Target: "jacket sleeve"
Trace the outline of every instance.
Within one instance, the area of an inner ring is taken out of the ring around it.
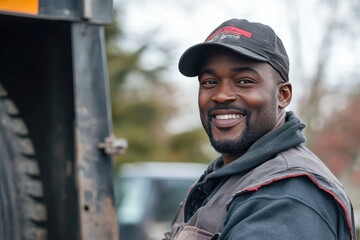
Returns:
[[[304,177],[298,178],[282,180],[263,187],[255,192],[249,192],[236,197],[230,205],[228,211],[224,224],[224,227],[219,239],[224,240],[261,240],[265,239],[270,240],[288,239],[297,240],[311,240],[315,239],[320,240],[350,239],[349,233],[346,226],[342,211],[334,200],[326,193],[319,189]]]

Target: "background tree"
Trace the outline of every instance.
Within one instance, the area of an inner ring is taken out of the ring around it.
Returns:
[[[339,67],[333,63],[340,64],[347,61],[346,56],[356,55],[360,54],[356,45],[360,35],[360,2],[356,0],[321,0],[314,3],[312,11],[318,20],[311,25],[302,26],[302,22],[307,21],[299,11],[299,2],[286,1],[295,54],[295,58],[292,63],[292,69],[296,70],[295,82],[302,89],[297,108],[297,112],[307,125],[305,132],[308,147],[316,153],[320,158],[340,180],[345,186],[356,208],[360,209],[360,193],[359,189],[360,183],[360,152],[359,148],[360,140],[360,111],[359,106],[360,96],[359,92],[360,74],[358,68],[350,68],[349,65],[357,66],[353,63]],[[309,54],[315,56],[313,71],[309,71],[305,66]],[[308,41],[318,42],[317,48],[309,48]],[[336,50],[343,49],[343,51]]]
[[[326,118],[324,126],[320,129],[314,131],[313,135],[314,140],[310,148],[322,159],[326,160],[325,163],[346,187],[356,209],[360,209],[360,190],[360,135],[360,84],[354,87],[352,92],[346,96],[346,100],[340,109],[334,110],[331,116]],[[356,77],[360,80],[360,76]]]
[[[293,1],[285,1],[288,8],[288,17],[290,25],[289,29],[292,35],[295,54],[292,63],[292,67],[296,72],[294,76],[296,82],[302,90],[297,106],[297,111],[300,116],[307,124],[305,131],[306,136],[308,136],[308,145],[312,144],[312,138],[314,131],[323,124],[326,112],[329,108],[324,103],[329,97],[347,91],[347,87],[352,86],[349,82],[358,80],[351,77],[355,72],[349,72],[347,68],[334,71],[331,64],[339,57],[335,50],[344,48],[350,51],[355,45],[360,33],[358,26],[360,22],[360,3],[356,0],[319,0],[314,2],[311,12],[314,16],[310,16],[312,21],[301,25],[307,20],[306,15],[299,13],[301,2]],[[305,64],[308,59],[308,55],[313,55],[315,60],[314,62],[313,71],[306,69]],[[317,47],[310,47],[306,43],[310,41],[317,42]],[[342,80],[347,78],[347,83]]]
[[[166,63],[149,67],[143,63],[144,53],[154,46],[147,42],[132,51],[123,48],[119,43],[125,34],[121,31],[121,21],[117,20],[122,17],[121,9],[116,9],[112,25],[106,27],[106,44],[108,67],[109,72],[112,113],[114,132],[116,136],[126,138],[129,144],[129,148],[125,154],[120,156],[115,157],[115,167],[124,162],[151,161],[177,161],[200,162],[208,161],[208,157],[203,150],[206,137],[202,130],[197,129],[187,132],[172,135],[166,127],[167,123],[176,112],[177,108],[174,104],[175,89],[173,85],[163,79],[163,73],[168,67]],[[160,58],[167,58],[168,52],[167,46],[157,46],[156,55]]]

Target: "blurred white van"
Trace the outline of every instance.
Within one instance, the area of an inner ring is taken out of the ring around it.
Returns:
[[[142,163],[123,164],[121,169],[114,179],[115,193],[120,240],[158,240],[163,238],[163,234],[169,229],[179,203],[183,200],[191,185],[203,174],[207,167],[207,164],[191,163],[174,163],[146,162]]]

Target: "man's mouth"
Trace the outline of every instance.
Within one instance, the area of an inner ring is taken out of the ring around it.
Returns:
[[[236,112],[231,112],[227,111],[227,113],[224,111],[215,111],[217,112],[213,112],[212,118],[212,122],[215,127],[218,128],[230,128],[235,126],[244,121],[246,115],[242,113]]]
[[[244,115],[242,114],[220,114],[213,116],[217,119],[224,120],[232,119],[236,119],[244,117]]]

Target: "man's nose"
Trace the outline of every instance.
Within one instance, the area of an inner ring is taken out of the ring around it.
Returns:
[[[212,98],[213,101],[222,103],[236,100],[236,95],[234,91],[233,86],[230,85],[232,84],[226,83],[221,83],[217,88],[217,89],[213,95]]]

